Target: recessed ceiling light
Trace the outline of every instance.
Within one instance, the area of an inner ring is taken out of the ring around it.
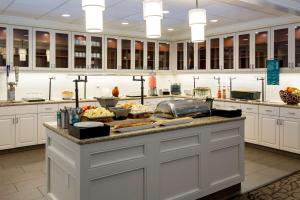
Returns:
[[[169,28],[166,30],[170,31],[174,31],[174,29],[173,28]]]
[[[130,23],[127,22],[123,22],[120,24],[124,25],[128,25]]]
[[[209,21],[212,23],[216,23],[220,20],[217,19],[213,19]]]
[[[169,10],[165,10],[164,9],[163,14],[169,14],[171,12]]]
[[[70,17],[72,15],[68,14],[63,14],[60,16],[65,17]]]

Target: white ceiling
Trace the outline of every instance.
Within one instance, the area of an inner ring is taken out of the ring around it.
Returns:
[[[219,23],[208,23],[207,29],[213,28],[261,19],[285,16],[294,15],[298,15],[297,10],[293,9],[296,5],[300,10],[300,0],[214,0],[199,0],[199,6],[207,10],[208,19],[218,19]],[[81,0],[0,0],[0,16],[13,16],[29,18],[40,20],[48,20],[67,23],[80,26],[84,26],[84,13],[81,8]],[[142,8],[142,0],[106,0],[106,9],[104,13],[104,28],[126,31],[135,31],[141,33],[145,32],[145,23],[143,19]],[[163,4],[164,10],[169,10],[170,14],[165,14],[162,23],[163,35],[172,35],[189,29],[188,24],[188,10],[195,7],[195,0],[163,0]],[[68,18],[60,17],[62,13],[67,13],[72,16]],[[124,21],[129,22],[129,25],[120,25]],[[173,32],[168,31],[167,28],[174,28]],[[291,5],[289,7],[283,5]]]

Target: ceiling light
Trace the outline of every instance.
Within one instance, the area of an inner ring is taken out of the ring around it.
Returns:
[[[147,38],[160,38],[161,36],[161,20],[163,17],[163,11],[162,4],[162,0],[144,0],[143,3],[143,8],[144,20],[146,20],[146,32]]]
[[[206,14],[206,10],[204,9],[199,9],[198,6],[198,0],[196,0],[196,9],[193,9],[189,10],[189,25],[191,28],[191,41],[194,42],[201,42],[205,41],[205,26],[207,22]]]
[[[103,12],[105,9],[105,0],[82,0],[82,8],[85,12],[85,16],[86,30],[88,32],[102,32],[103,30]]]
[[[128,25],[130,23],[127,22],[123,22],[120,24],[124,25]]]
[[[209,21],[212,23],[216,23],[220,20],[217,19],[213,19]]]
[[[68,17],[72,16],[69,14],[63,14],[60,16],[68,18]]]
[[[174,31],[174,29],[173,28],[169,28],[166,30],[170,31]]]
[[[163,14],[169,14],[171,12],[169,10],[165,10],[164,9]]]

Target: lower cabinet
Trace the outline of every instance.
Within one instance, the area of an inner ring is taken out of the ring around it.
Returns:
[[[300,153],[300,119],[286,118],[281,118],[280,121],[280,149],[295,153]]]
[[[278,118],[277,116],[261,115],[260,114],[259,121],[259,128],[260,140],[260,144],[269,147],[279,149],[279,133]]]
[[[46,128],[42,125],[46,122],[49,122],[56,121],[56,113],[39,113],[38,116],[38,144],[44,144],[46,141]]]
[[[248,113],[246,112],[242,115],[246,117],[245,124],[245,141],[251,143],[255,144],[259,144],[259,115],[256,113]]]
[[[14,125],[15,120],[15,116],[1,116],[0,119],[0,125],[1,129],[0,134],[0,150],[14,148],[15,146],[15,123]]]
[[[16,115],[16,119],[15,117],[16,123],[16,147],[26,146],[33,145],[37,144],[37,114],[27,114],[23,115]]]

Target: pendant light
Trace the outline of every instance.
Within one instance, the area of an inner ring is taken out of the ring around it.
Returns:
[[[196,0],[196,9],[193,9],[189,10],[189,25],[191,28],[191,41],[194,42],[201,42],[205,41],[205,27],[207,22],[206,15],[206,10],[204,9],[199,9],[198,6],[198,0]]]
[[[161,20],[163,17],[163,11],[162,0],[144,0],[143,3],[143,8],[144,20],[146,20],[146,32],[147,38],[160,38],[161,36]]]
[[[103,12],[105,9],[105,0],[82,0],[82,8],[85,12],[85,16],[86,30],[87,32],[91,32],[93,33],[98,32],[102,32],[103,30]]]

